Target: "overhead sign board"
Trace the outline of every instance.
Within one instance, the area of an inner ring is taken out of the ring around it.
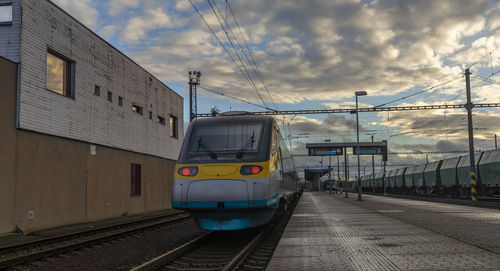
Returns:
[[[309,156],[328,156],[343,155],[343,148],[309,148]]]
[[[362,155],[379,155],[383,154],[383,148],[382,146],[376,147],[361,147],[360,145],[359,150],[359,154]],[[358,154],[357,149],[357,147],[353,147],[353,154],[356,155]]]
[[[344,155],[344,150],[347,148],[353,148],[353,154],[357,156],[357,147],[359,143],[359,155],[383,155],[383,161],[387,161],[387,142],[388,141],[384,140],[380,142],[354,142],[332,143],[307,143],[306,146],[309,152],[309,156],[325,156]]]

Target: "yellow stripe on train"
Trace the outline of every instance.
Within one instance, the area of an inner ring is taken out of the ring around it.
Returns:
[[[217,163],[209,164],[211,163],[195,164],[177,164],[175,169],[174,178],[177,179],[184,179],[188,180],[197,179],[230,179],[253,178],[261,178],[266,177],[278,168],[276,162],[271,163],[271,161],[266,161],[264,162],[257,162],[235,163]],[[262,167],[262,171],[256,174],[248,175],[243,175],[240,173],[241,167],[247,165],[253,165]],[[186,167],[191,167],[194,166],[198,168],[198,173],[194,176],[184,176],[179,174],[179,169]],[[276,161],[278,159],[271,159]]]

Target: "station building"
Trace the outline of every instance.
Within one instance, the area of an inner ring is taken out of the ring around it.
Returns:
[[[183,98],[137,64],[49,0],[0,0],[0,229],[0,233],[32,230],[170,208],[170,189],[173,171],[183,138]]]

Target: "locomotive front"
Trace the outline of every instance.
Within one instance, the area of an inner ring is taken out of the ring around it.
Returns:
[[[269,221],[272,217],[278,205],[279,199],[279,169],[278,154],[271,151],[273,118],[258,116],[239,116],[237,117],[219,117],[196,120],[191,124],[187,132],[175,171],[172,193],[172,207],[189,211],[200,228],[210,230],[235,230],[259,226]]]

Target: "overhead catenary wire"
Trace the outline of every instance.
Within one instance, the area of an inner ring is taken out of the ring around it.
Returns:
[[[220,14],[220,10],[215,6],[215,2],[214,1],[213,5],[211,0],[207,0],[217,20],[218,21],[230,44],[243,69],[247,79],[254,89],[261,100],[264,106],[268,107],[265,102],[259,91],[248,70],[233,42],[228,33],[228,29],[224,26],[224,24],[221,20],[222,14]],[[232,29],[231,31],[229,27],[229,31],[232,32]]]
[[[463,76],[461,75],[456,77],[455,77],[445,82],[433,86],[417,92],[391,101],[375,106],[373,107],[381,107],[392,103],[406,99],[423,93],[428,92],[428,91],[436,88],[441,87],[452,82],[461,78]]]
[[[254,103],[250,102],[246,100],[228,95],[222,92],[204,87],[203,87],[199,85],[198,88],[223,96],[227,97],[231,99],[237,100],[237,101],[245,103],[251,105],[255,106],[272,111],[274,111],[275,110],[270,108]]]
[[[244,36],[240,26],[232,8],[228,1],[229,0],[226,0],[226,4],[234,20],[240,34],[248,51],[252,61],[255,70],[264,87],[274,106],[278,109],[278,107],[274,102],[271,95],[270,96],[269,90],[258,68],[256,64],[255,58],[253,56]]]
[[[245,78],[247,78],[245,74],[239,66],[234,58],[226,47],[217,35],[213,29],[201,13],[192,0],[189,0],[192,6],[207,26],[212,34],[221,46],[235,66],[241,71]],[[275,111],[275,110],[268,107],[263,103],[264,106],[261,108],[264,108],[268,110]]]

